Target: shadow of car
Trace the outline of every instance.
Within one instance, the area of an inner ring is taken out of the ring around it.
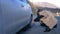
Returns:
[[[31,17],[32,14],[32,11],[30,5],[27,3],[23,2],[19,0],[0,0],[0,34],[16,34],[16,33],[27,25],[31,23],[32,19],[32,15]]]

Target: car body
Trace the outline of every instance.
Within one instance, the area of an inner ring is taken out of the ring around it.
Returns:
[[[31,18],[32,11],[31,8],[29,4],[21,1],[19,0],[0,0],[0,34],[16,34],[16,32],[17,32],[23,28],[27,25],[30,24],[32,19],[31,20],[32,16]]]

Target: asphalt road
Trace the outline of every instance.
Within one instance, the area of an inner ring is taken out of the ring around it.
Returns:
[[[39,22],[35,22],[34,26],[33,24],[31,28],[27,29],[28,30],[21,32],[23,33],[18,33],[21,34],[60,34],[60,17],[55,17],[58,19],[57,28],[56,28],[53,30],[49,32],[44,32],[45,28],[39,25],[41,24]],[[35,18],[35,17],[34,16],[34,18]]]

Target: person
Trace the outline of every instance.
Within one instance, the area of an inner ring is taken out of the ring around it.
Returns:
[[[40,19],[44,17],[43,15],[39,15],[39,12],[43,11],[43,9],[38,9],[37,13],[37,17],[34,19],[33,23],[36,22],[40,22]],[[43,26],[47,26],[43,23],[40,23],[42,27]],[[41,20],[41,22],[42,22],[42,21]]]
[[[43,26],[46,27],[44,32],[48,32],[57,27],[57,20],[53,15],[52,13],[47,11],[48,10],[44,10],[38,9],[37,14],[37,18],[33,20],[35,21],[33,22],[42,22],[40,23],[42,27]]]
[[[45,24],[44,25],[44,27],[46,27],[45,31],[43,32],[48,32],[57,27],[57,20],[51,12],[46,10],[42,10],[44,11],[39,12],[39,15],[43,15],[44,17],[40,19],[41,23]]]
[[[45,17],[43,15],[39,15],[39,12],[43,10],[39,9],[38,8],[37,15],[36,19],[34,19],[35,22],[39,22],[41,18]]]

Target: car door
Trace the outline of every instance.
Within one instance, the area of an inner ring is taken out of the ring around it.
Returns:
[[[2,11],[1,9],[2,13],[2,26],[1,24],[2,28],[2,32],[1,30],[2,34],[14,34],[18,31],[24,27],[25,27],[25,25],[29,24],[29,22],[31,14],[31,8],[27,8],[27,5],[24,5],[24,3],[18,0],[1,0],[1,7]]]

